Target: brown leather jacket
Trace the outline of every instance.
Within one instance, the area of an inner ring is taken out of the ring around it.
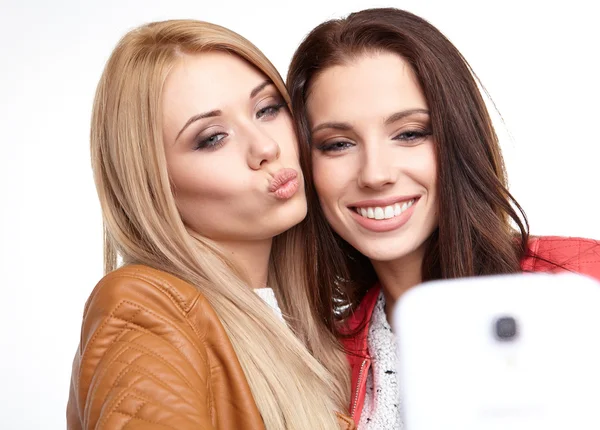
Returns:
[[[179,429],[264,429],[264,425],[237,357],[223,327],[214,311],[197,289],[191,285],[169,274],[140,265],[121,268],[105,276],[93,291],[85,307],[80,344],[74,359],[69,399],[67,409],[67,427],[72,430],[87,429],[139,429],[152,430]],[[347,430],[355,428],[352,419],[339,415],[340,428]]]

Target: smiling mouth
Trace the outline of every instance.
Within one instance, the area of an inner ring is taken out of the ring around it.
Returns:
[[[381,206],[371,207],[354,207],[352,208],[356,213],[365,218],[377,220],[381,220],[394,218],[400,216],[404,212],[414,205],[418,198],[413,198],[413,199],[400,203],[394,203],[396,204],[380,207]]]

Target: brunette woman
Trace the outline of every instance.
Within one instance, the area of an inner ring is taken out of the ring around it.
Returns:
[[[427,280],[521,272],[571,270],[600,278],[600,245],[584,238],[530,237],[525,214],[508,190],[500,146],[474,74],[466,60],[441,32],[422,18],[401,10],[389,8],[366,10],[323,23],[310,32],[293,56],[287,80],[301,142],[301,151],[308,184],[310,234],[308,250],[316,261],[308,268],[322,294],[321,313],[330,330],[345,342],[352,369],[352,390],[351,413],[361,429],[401,428],[401,403],[395,375],[395,340],[389,324],[389,315],[398,297],[407,289]]]

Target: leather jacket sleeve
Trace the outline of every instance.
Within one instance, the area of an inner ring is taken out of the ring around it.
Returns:
[[[69,429],[143,429],[148,430],[181,429],[215,429],[212,411],[207,350],[201,341],[202,337],[186,318],[186,311],[180,304],[185,302],[185,297],[176,297],[179,293],[169,287],[146,277],[140,272],[105,277],[92,294],[86,305],[79,348],[74,359],[70,395],[67,411],[67,425]]]

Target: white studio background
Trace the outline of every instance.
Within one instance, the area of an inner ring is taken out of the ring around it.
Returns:
[[[2,197],[0,227],[1,270],[0,353],[0,429],[64,429],[72,358],[78,343],[84,301],[102,274],[101,219],[92,179],[88,149],[89,122],[93,96],[102,68],[116,42],[126,31],[144,22],[174,18],[194,18],[215,22],[241,33],[263,50],[284,76],[293,51],[309,30],[322,21],[368,7],[393,6],[407,9],[431,21],[457,45],[480,77],[503,116],[505,124],[497,122],[508,167],[511,189],[529,216],[532,233],[600,238],[598,199],[599,161],[600,82],[598,15],[588,0],[561,2],[541,1],[415,0],[365,1],[335,0],[312,2],[254,2],[171,0],[109,0],[86,2],[75,0],[0,0],[0,192]]]

